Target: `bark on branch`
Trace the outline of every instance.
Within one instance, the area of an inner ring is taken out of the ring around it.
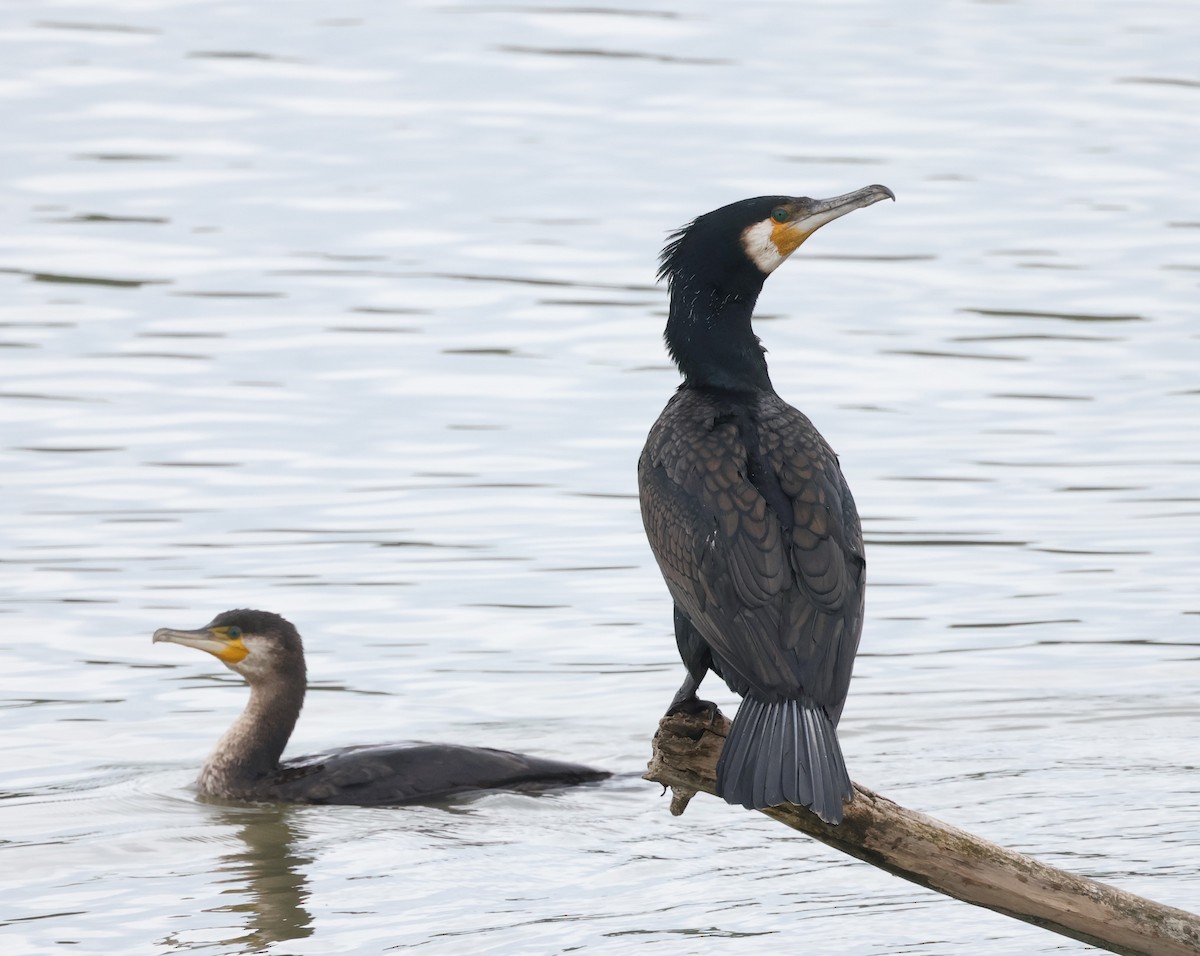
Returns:
[[[839,826],[827,825],[807,809],[788,805],[761,812],[832,847],[917,884],[1124,956],[1198,956],[1200,952],[1200,916],[1139,897],[1134,894],[1045,865],[902,806],[856,783],[854,801],[845,806],[845,818]],[[718,712],[712,720],[682,714],[662,719],[653,742],[653,754],[645,778],[672,789],[671,813],[680,815],[696,792],[714,793],[716,764],[729,728],[729,721]]]

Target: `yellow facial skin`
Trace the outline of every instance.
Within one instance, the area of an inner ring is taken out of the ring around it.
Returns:
[[[798,249],[803,242],[824,225],[857,209],[863,208],[881,200],[895,198],[891,190],[881,185],[872,185],[838,197],[827,199],[798,198],[792,201],[782,201],[773,211],[770,217],[748,227],[742,232],[742,245],[747,255],[764,274],[769,274]]]
[[[773,222],[770,239],[782,258],[788,258],[819,226],[807,230],[802,228],[802,223],[794,220],[781,223]]]
[[[245,659],[249,652],[240,635],[235,638],[230,638],[228,634],[228,628],[215,628],[210,631],[225,645],[221,651],[213,651],[214,656],[226,663],[237,663]]]
[[[230,627],[216,627],[194,630],[179,630],[168,628],[161,628],[155,631],[152,642],[169,642],[206,651],[228,665],[240,663],[248,656],[249,650],[244,643],[240,632],[235,636],[230,636]]]

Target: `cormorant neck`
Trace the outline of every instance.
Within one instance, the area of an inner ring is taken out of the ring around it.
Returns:
[[[772,386],[763,349],[751,326],[751,317],[765,276],[737,291],[728,292],[693,278],[689,281],[675,274],[671,279],[670,309],[665,334],[668,350],[685,378],[684,386],[709,387],[738,391],[772,391]]]
[[[214,796],[243,797],[251,795],[255,786],[275,772],[284,749],[297,721],[304,701],[306,680],[302,671],[297,681],[295,674],[273,674],[266,680],[252,684],[250,698],[244,710],[222,737],[205,763],[198,781],[201,791]]]

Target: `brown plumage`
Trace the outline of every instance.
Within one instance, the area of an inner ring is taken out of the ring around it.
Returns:
[[[665,340],[686,379],[651,430],[639,463],[639,489],[644,526],[675,605],[676,640],[688,673],[668,712],[712,706],[696,699],[696,689],[710,668],[744,697],[718,767],[718,792],[730,802],[758,808],[788,802],[810,807],[828,822],[839,822],[852,790],[836,735],[862,627],[865,568],[860,522],[837,458],[807,417],[776,395],[749,319],[765,276],[821,224],[892,194],[884,187],[874,186],[831,200],[760,196],[704,215],[680,232],[665,251],[661,273],[670,281],[671,307]]]

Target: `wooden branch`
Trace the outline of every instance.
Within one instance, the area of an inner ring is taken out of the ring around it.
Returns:
[[[856,783],[854,800],[846,805],[843,823],[829,826],[806,808],[786,805],[761,812],[834,848],[922,886],[1124,956],[1200,956],[1200,916],[1154,902],[1107,885],[1053,868],[899,805]],[[696,792],[715,793],[715,769],[730,723],[719,711],[712,720],[682,714],[663,718],[653,741],[653,754],[645,778],[672,789],[671,813],[680,815]]]

